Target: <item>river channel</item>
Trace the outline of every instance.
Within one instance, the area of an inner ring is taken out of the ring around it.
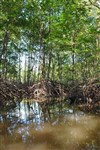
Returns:
[[[77,109],[73,107],[69,107],[67,103],[66,102],[62,104],[58,103],[49,107],[49,111],[47,111],[43,113],[41,108],[37,102],[24,100],[15,108],[9,111],[1,111],[0,114],[0,150],[100,150],[100,115],[96,114],[86,113]]]

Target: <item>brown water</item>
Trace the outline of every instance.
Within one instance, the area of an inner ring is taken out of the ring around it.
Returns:
[[[100,120],[99,115],[87,114],[83,113],[83,112],[78,110],[75,108],[69,108],[67,104],[65,102],[62,106],[62,104],[57,104],[53,106],[50,106],[50,112],[48,111],[44,114],[43,114],[39,105],[35,102],[32,101],[28,102],[24,101],[16,108],[8,112],[1,112],[0,117],[0,150],[100,150]]]

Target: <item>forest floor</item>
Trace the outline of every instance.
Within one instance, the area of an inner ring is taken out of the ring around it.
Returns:
[[[86,83],[80,83],[76,85],[77,84],[73,83],[65,85],[60,83],[56,81],[48,80],[42,80],[32,84],[33,85],[29,86],[26,84],[19,83],[7,81],[7,80],[0,79],[0,109],[9,109],[14,107],[23,99],[32,99],[40,104],[46,103],[49,102],[53,104],[53,102],[51,99],[59,98],[65,101],[68,101],[69,105],[76,105],[82,109],[90,111],[93,110],[99,110],[100,113],[100,80],[94,79],[90,80]]]

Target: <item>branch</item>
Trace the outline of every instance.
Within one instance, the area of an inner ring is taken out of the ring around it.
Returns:
[[[90,0],[89,1],[91,4],[92,5],[98,8],[99,10],[100,8],[99,4],[95,4]]]

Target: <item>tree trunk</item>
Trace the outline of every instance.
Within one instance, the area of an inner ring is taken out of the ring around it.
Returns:
[[[43,50],[43,56],[42,69],[42,78],[46,79],[44,78],[46,78],[46,74],[45,61],[45,52]]]
[[[58,76],[60,83],[62,80],[62,68],[61,61],[59,53],[57,54],[58,60]]]
[[[21,64],[20,53],[19,54],[19,68],[18,77],[18,81],[21,82]]]
[[[49,55],[48,69],[47,77],[49,80],[50,77],[51,65],[52,54],[50,50]]]
[[[8,31],[6,31],[4,36],[3,45],[3,50],[1,55],[2,59],[1,60],[3,61],[2,66],[2,73],[4,78],[6,79],[7,75],[7,56],[8,44],[9,38]]]

